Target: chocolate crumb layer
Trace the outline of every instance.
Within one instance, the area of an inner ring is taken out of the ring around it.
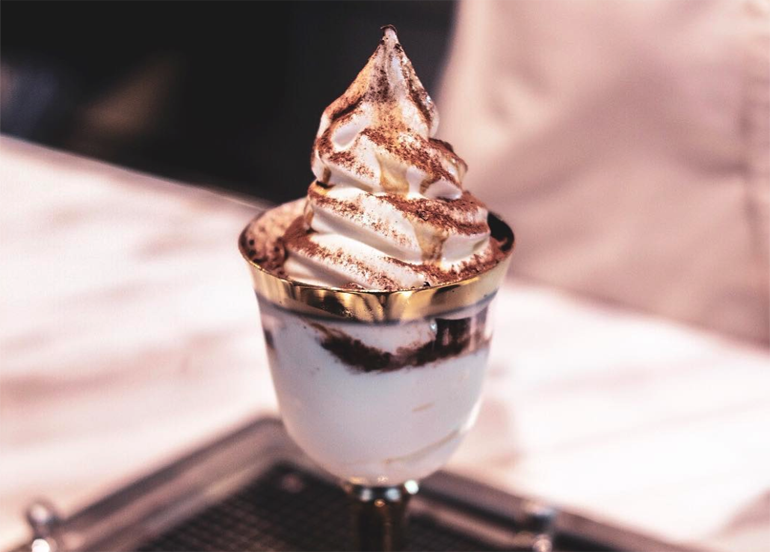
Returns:
[[[436,319],[436,332],[434,338],[428,342],[410,347],[401,347],[394,353],[370,346],[340,330],[327,327],[319,323],[310,323],[320,334],[319,341],[322,347],[353,371],[362,373],[383,372],[390,372],[406,368],[422,367],[436,362],[471,353],[488,345],[489,341],[484,332],[487,307],[473,317],[458,319]]]
[[[285,204],[270,210],[252,223],[242,237],[244,249],[247,253],[250,259],[264,269],[280,277],[286,277],[284,266],[286,255],[285,241],[287,231],[298,218],[302,219],[306,202],[302,200]],[[301,232],[307,231],[304,227]]]

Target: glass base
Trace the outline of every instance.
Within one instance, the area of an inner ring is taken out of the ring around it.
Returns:
[[[416,494],[419,488],[416,481],[407,481],[403,485],[384,487],[375,487],[356,485],[347,483],[343,486],[351,499],[353,528],[356,538],[357,550],[366,551],[397,551],[404,550],[406,543],[407,508],[410,498]]]

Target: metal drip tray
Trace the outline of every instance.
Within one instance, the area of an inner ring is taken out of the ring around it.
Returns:
[[[348,528],[349,520],[347,497],[334,485],[289,465],[277,465],[255,482],[219,504],[200,513],[159,537],[139,546],[138,550],[145,552],[187,551],[298,550],[349,550],[352,545]],[[428,515],[421,515],[411,518],[409,549],[431,551],[447,550],[464,551],[490,549],[490,543],[443,526]]]
[[[28,513],[37,537],[35,550],[125,550],[168,552],[178,551],[351,550],[352,544],[347,498],[336,482],[317,471],[287,436],[276,419],[262,419],[197,451],[62,520],[49,505],[37,504]],[[512,550],[593,550],[682,550],[675,546],[605,525],[568,512],[553,509],[443,471],[422,482],[420,494],[411,502],[407,549],[431,551]],[[31,543],[19,546],[18,550],[30,550]]]

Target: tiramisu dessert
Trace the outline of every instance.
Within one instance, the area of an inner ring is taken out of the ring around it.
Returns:
[[[466,165],[449,144],[433,137],[438,127],[438,113],[405,54],[393,26],[385,26],[378,47],[350,87],[324,111],[310,159],[315,178],[305,198],[277,207],[254,220],[241,235],[240,248],[250,265],[259,304],[273,378],[284,423],[291,436],[318,463],[332,473],[354,484],[384,486],[425,477],[442,466],[475,420],[489,345],[488,306],[503,278],[513,243],[511,230],[461,187]]]

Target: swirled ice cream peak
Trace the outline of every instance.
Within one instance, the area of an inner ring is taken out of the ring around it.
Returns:
[[[384,26],[382,39],[376,50],[350,87],[324,111],[312,152],[312,169],[318,181],[327,184],[353,184],[367,191],[403,194],[411,193],[433,198],[457,199],[461,194],[461,182],[466,168],[465,164],[446,143],[432,139],[438,127],[438,114],[435,106],[416,74],[399,41],[394,26]]]
[[[438,114],[397,37],[395,27],[385,25],[379,45],[350,87],[324,111],[310,158],[316,179],[310,186],[307,199],[283,206],[255,226],[255,244],[265,242],[258,236],[279,232],[281,237],[264,252],[254,252],[257,257],[271,258],[270,265],[293,280],[319,285],[380,290],[409,289],[457,281],[486,270],[500,261],[500,245],[490,237],[486,207],[461,187],[466,165],[446,142],[433,138],[438,128]]]

